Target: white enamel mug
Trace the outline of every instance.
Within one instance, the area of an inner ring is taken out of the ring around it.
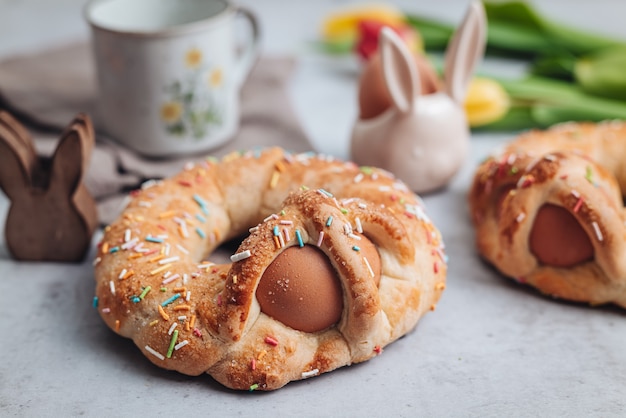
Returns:
[[[124,145],[146,156],[159,157],[187,154],[208,150],[224,143],[237,132],[240,118],[239,91],[258,54],[259,46],[259,24],[252,13],[225,0],[91,0],[85,8],[85,16],[92,29],[92,42],[98,80],[98,110],[103,127],[109,135]],[[243,46],[235,37],[236,17],[243,17],[252,27]]]

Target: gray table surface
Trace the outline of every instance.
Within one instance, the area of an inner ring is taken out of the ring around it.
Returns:
[[[94,288],[92,261],[95,243],[88,260],[81,264],[20,263],[9,259],[2,232],[0,249],[0,416],[499,416],[626,416],[626,319],[623,311],[615,308],[594,308],[555,301],[503,278],[477,257],[466,202],[467,191],[476,163],[513,134],[473,135],[471,157],[446,191],[424,197],[429,212],[443,234],[450,258],[447,287],[435,312],[427,314],[412,333],[389,346],[376,359],[294,384],[272,393],[233,392],[220,386],[209,376],[190,377],[156,368],[131,343],[107,329],[91,305]],[[347,157],[347,136],[355,113],[353,63],[331,63],[301,45],[315,37],[320,16],[344,2],[335,1],[307,2],[244,1],[257,12],[265,29],[265,53],[296,53],[301,64],[291,86],[294,103],[317,150]],[[88,36],[80,15],[81,0],[64,0],[56,2],[0,0],[0,57]],[[626,7],[622,1],[561,1],[543,2],[539,8],[569,22],[626,37],[623,21]],[[462,15],[466,1],[400,2],[406,9],[426,12],[455,21]],[[485,63],[506,71],[519,69],[519,63]],[[0,193],[0,220],[5,219],[9,201]]]

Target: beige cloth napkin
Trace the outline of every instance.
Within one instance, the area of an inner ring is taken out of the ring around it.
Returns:
[[[311,146],[301,128],[287,93],[287,83],[295,67],[295,59],[288,57],[261,57],[253,69],[241,92],[241,126],[234,138],[222,146],[207,153],[179,158],[164,160],[145,159],[99,132],[99,121],[96,108],[97,98],[93,62],[88,43],[80,43],[35,54],[16,57],[0,62],[0,107],[10,112],[30,129],[35,140],[35,146],[42,155],[50,154],[55,147],[59,134],[78,112],[86,112],[93,118],[97,134],[96,145],[85,180],[86,186],[97,200],[100,221],[103,225],[109,223],[119,215],[124,196],[148,179],[167,177],[181,170],[186,162],[200,160],[208,155],[221,156],[235,150],[267,146],[280,146],[295,152],[311,150]]]

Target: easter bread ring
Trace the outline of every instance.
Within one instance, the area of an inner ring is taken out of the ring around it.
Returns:
[[[549,296],[595,305],[610,303],[626,307],[626,220],[623,197],[626,193],[626,145],[626,124],[618,120],[598,123],[571,123],[561,124],[544,131],[535,130],[525,133],[478,167],[469,196],[470,209],[476,229],[476,241],[480,254],[505,275],[535,287]]]
[[[387,172],[312,154],[290,154],[278,148],[229,155],[220,161],[208,161],[188,167],[173,178],[151,183],[135,193],[120,218],[106,228],[95,262],[96,296],[94,302],[107,325],[120,335],[131,339],[155,365],[190,375],[209,374],[228,388],[251,390],[274,390],[292,381],[321,374],[352,363],[363,362],[380,353],[383,347],[411,331],[424,313],[433,309],[445,286],[446,264],[441,235],[426,215],[420,198]],[[249,233],[226,265],[203,261],[222,242]]]

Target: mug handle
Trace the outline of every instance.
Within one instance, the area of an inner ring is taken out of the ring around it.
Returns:
[[[234,78],[237,86],[240,88],[248,76],[259,54],[260,46],[260,25],[254,13],[245,7],[237,6],[236,11],[237,16],[244,17],[250,24],[252,31],[251,39],[250,39],[245,48],[239,55],[235,70]]]

